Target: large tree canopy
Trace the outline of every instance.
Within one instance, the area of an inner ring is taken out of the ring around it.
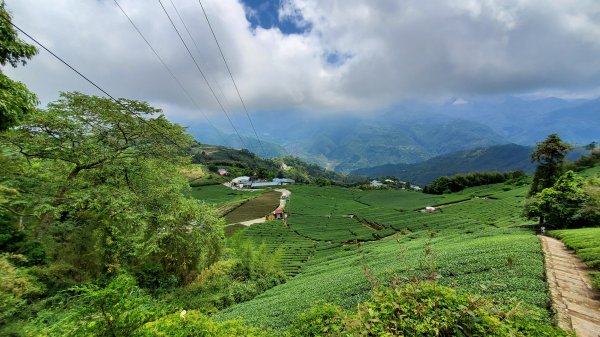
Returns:
[[[27,89],[22,83],[13,81],[0,71],[0,132],[19,123],[23,116],[33,111],[37,102],[36,96]],[[20,64],[25,65],[27,60],[34,56],[37,52],[35,47],[26,43],[18,38],[17,33],[11,25],[11,18],[5,7],[5,2],[0,0],[0,65],[5,66],[7,63],[14,67]]]
[[[0,138],[6,149],[4,159],[11,172],[3,177],[0,183],[19,194],[19,198],[6,198],[0,209],[11,215],[8,222],[14,225],[19,224],[28,235],[38,238],[44,245],[50,259],[62,263],[78,273],[83,279],[104,273],[112,273],[124,268],[149,278],[172,279],[179,282],[187,282],[198,267],[209,265],[220,253],[222,238],[222,221],[205,205],[184,195],[188,182],[176,169],[189,161],[189,156],[181,150],[192,144],[192,138],[184,132],[184,128],[169,122],[154,108],[143,102],[122,99],[117,103],[109,99],[75,93],[63,93],[58,101],[49,104],[48,109],[26,116],[20,127],[5,131]]]
[[[588,201],[589,197],[584,190],[584,181],[572,171],[566,171],[556,182],[552,187],[543,190],[528,201],[525,208],[525,215],[529,218],[539,217],[541,223],[545,221],[546,224],[555,228],[579,226],[583,224],[584,220],[581,216],[581,211]]]

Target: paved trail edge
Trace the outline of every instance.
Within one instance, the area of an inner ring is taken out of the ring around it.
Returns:
[[[545,257],[546,274],[552,299],[552,304],[558,326],[566,330],[572,330],[580,337],[600,337],[600,293],[593,288],[589,275],[593,270],[580,261],[573,251],[569,250],[561,241],[547,236],[538,236],[542,244]]]

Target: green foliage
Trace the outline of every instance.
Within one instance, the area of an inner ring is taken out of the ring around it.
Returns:
[[[20,124],[25,115],[33,113],[38,102],[37,96],[28,90],[26,86],[20,82],[13,81],[0,71],[0,132],[14,126]],[[0,19],[0,25],[3,23]]]
[[[22,268],[15,267],[13,260],[17,262],[24,259],[22,256],[14,255],[6,255],[0,255],[0,334],[3,334],[4,327],[8,324],[13,323],[14,318],[21,319],[28,317],[24,310],[31,301],[42,295],[45,289],[39,282]]]
[[[73,295],[67,298],[57,296],[53,306],[38,313],[37,317],[27,326],[26,331],[28,335],[45,336],[65,335],[74,336],[88,336],[92,335],[109,336],[129,336],[147,322],[152,321],[166,314],[165,308],[137,286],[135,278],[126,274],[120,274],[104,286],[93,284],[88,284],[71,288],[70,291]]]
[[[525,173],[522,171],[517,171],[513,172],[504,173],[492,172],[480,172],[461,174],[450,177],[440,177],[436,179],[428,185],[423,188],[423,193],[436,194],[440,194],[458,192],[468,187],[478,186],[505,182],[511,180],[517,180],[525,177]]]
[[[594,273],[590,273],[590,275],[592,279],[593,286],[597,289],[600,290],[600,272],[592,272]]]
[[[318,178],[315,180],[315,184],[322,187],[325,186],[329,186],[331,185],[331,181],[327,179],[323,178]]]
[[[263,247],[261,251],[264,257],[257,256],[253,258],[259,261],[264,258],[267,262],[272,260],[272,256],[278,257],[274,262],[288,277],[292,277],[300,273],[302,269],[302,265],[310,258],[314,251],[316,244],[311,240],[301,236],[292,229],[286,226],[280,221],[268,221],[268,222],[257,224],[251,226],[231,240],[234,247],[238,246],[241,242],[243,248],[249,242],[254,242],[254,245],[259,245]],[[254,256],[257,254],[249,251],[248,254],[238,254],[238,256]],[[241,249],[236,248],[237,252]]]
[[[294,321],[290,329],[290,335],[295,336],[304,336],[308,337],[329,336],[340,335],[343,328],[342,316],[343,314],[342,310],[337,306],[330,304],[325,304],[321,305],[315,305],[308,310],[300,314]]]
[[[0,131],[4,131],[11,127],[19,124],[24,116],[33,112],[37,103],[37,97],[26,88],[22,83],[13,81],[6,76],[0,70]],[[31,59],[37,52],[36,48],[19,39],[16,31],[10,24],[11,18],[5,7],[5,2],[0,0],[0,65],[4,66],[8,63],[15,68],[19,63],[25,65],[27,59]]]
[[[550,134],[543,142],[538,143],[531,155],[532,162],[538,163],[529,193],[530,197],[546,188],[552,187],[554,184],[563,173],[563,167],[565,163],[565,156],[572,146],[563,142],[557,134]]]
[[[600,163],[600,150],[595,146],[592,148],[590,148],[591,153],[587,155],[583,155],[572,163],[569,163],[573,170],[578,172],[589,168],[593,167],[599,163]]]
[[[176,283],[185,283],[193,279],[198,268],[209,265],[219,257],[223,238],[222,222],[211,208],[183,194],[189,183],[178,170],[179,165],[187,163],[188,159],[179,146],[189,144],[191,140],[182,127],[170,123],[162,116],[156,116],[160,111],[143,102],[121,99],[119,105],[109,99],[75,93],[63,93],[58,101],[49,104],[48,109],[28,116],[20,127],[3,133],[0,139],[7,150],[3,160],[10,164],[0,183],[7,189],[19,190],[19,197],[6,197],[1,207],[9,228],[14,228],[17,222],[30,243],[23,246],[42,258],[41,252],[45,251],[49,264],[57,263],[60,268],[39,268],[40,275],[54,275],[61,270],[67,273],[50,287],[71,283],[64,279],[72,268],[78,272],[73,276],[78,282],[105,274],[115,274],[125,268],[148,279],[150,271],[156,271],[155,277],[168,283],[174,277]],[[38,247],[31,246],[34,238],[43,244]]]
[[[523,307],[520,303],[512,304],[506,310],[507,304],[500,305],[475,295],[460,293],[450,288],[431,282],[409,283],[400,287],[387,287],[376,289],[371,300],[360,305],[356,314],[347,314],[341,317],[339,309],[329,306],[314,309],[303,315],[297,323],[304,328],[295,330],[296,336],[313,336],[320,335],[335,336],[339,335],[352,336],[476,336],[484,335],[489,336],[569,336],[566,332],[556,328],[540,318],[539,309]],[[312,317],[315,323],[306,322],[306,317]]]
[[[280,250],[274,251],[269,249],[269,246],[264,242],[257,245],[253,240],[244,240],[240,234],[229,239],[231,248],[234,252],[236,257],[239,262],[239,268],[235,276],[244,279],[256,279],[271,275],[281,274],[280,262],[282,251]]]
[[[223,259],[203,270],[194,281],[184,287],[161,290],[159,296],[165,303],[175,303],[180,307],[199,310],[203,312],[212,312],[216,310],[223,309],[234,304],[250,300],[259,294],[285,281],[285,276],[279,266],[281,253],[270,251],[265,244],[257,245],[251,240],[243,240],[238,237],[230,238],[230,247],[226,252],[227,259]]]
[[[238,321],[214,322],[208,317],[196,311],[183,311],[178,314],[171,314],[153,322],[147,324],[137,331],[132,336],[140,336],[190,337],[202,336],[211,337],[229,337],[237,336],[249,337],[270,336],[269,332],[256,328],[246,327],[243,323]]]
[[[583,188],[583,179],[575,174],[573,171],[568,171],[561,176],[551,188],[546,188],[529,199],[525,207],[525,214],[529,219],[539,217],[541,223],[547,222],[549,226],[560,228],[580,226],[584,222],[580,215],[580,211],[589,198]]]

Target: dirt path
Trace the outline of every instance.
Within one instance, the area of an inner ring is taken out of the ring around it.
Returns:
[[[551,294],[553,308],[556,313],[557,326],[567,330],[574,330],[578,337],[600,337],[600,294],[592,286],[588,273],[593,270],[587,266],[559,240],[545,236],[538,236],[542,243],[545,257],[546,273]]]
[[[284,209],[287,201],[291,193],[289,190],[283,189],[275,189],[275,191],[279,192],[282,194],[279,201],[279,206],[275,209]],[[237,222],[240,224],[246,226],[250,226],[254,224],[263,223],[266,221],[265,217],[261,217],[261,218],[254,219],[241,222]]]

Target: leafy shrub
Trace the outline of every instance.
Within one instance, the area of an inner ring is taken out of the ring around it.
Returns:
[[[300,315],[293,323],[290,333],[293,336],[319,336],[334,335],[340,333],[343,328],[341,317],[342,317],[342,312],[340,308],[331,304],[325,304],[320,306],[315,306]]]
[[[242,323],[237,321],[215,322],[203,314],[196,311],[180,312],[182,313],[167,315],[157,320],[146,324],[133,334],[133,336],[146,336],[151,337],[170,336],[179,337],[196,336],[200,337],[204,336],[209,337],[226,337],[243,336],[247,337],[270,336],[267,332],[254,328],[247,327]]]
[[[567,333],[552,326],[542,319],[541,309],[523,307],[520,303],[500,305],[478,296],[459,293],[452,289],[433,282],[417,282],[398,287],[380,288],[375,290],[371,301],[360,305],[357,314],[339,315],[342,311],[330,305],[312,309],[298,318],[291,333],[298,336],[335,335],[361,336],[522,336],[567,336]]]
[[[127,274],[120,274],[104,287],[94,284],[89,284],[69,289],[75,296],[68,297],[58,296],[52,306],[46,310],[40,312],[25,331],[32,335],[45,335],[56,336],[60,335],[79,336],[128,336],[147,322],[152,321],[166,314],[164,306],[159,303],[137,286],[135,278]]]
[[[43,286],[38,283],[35,278],[25,272],[23,269],[15,267],[9,260],[6,255],[0,255],[0,326],[3,326],[11,321],[11,318],[18,316],[30,301],[43,293]],[[0,329],[0,334],[3,332]]]
[[[58,292],[85,282],[89,281],[90,276],[83,271],[69,264],[62,262],[55,262],[48,265],[39,266],[35,266],[30,269],[30,273],[35,276],[38,280],[46,286],[47,292],[48,295],[52,295]]]

